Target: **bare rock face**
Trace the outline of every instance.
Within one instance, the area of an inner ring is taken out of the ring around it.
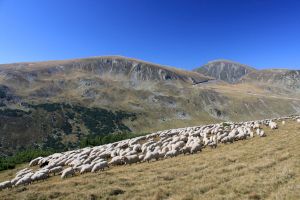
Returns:
[[[194,70],[195,71],[205,75],[213,77],[219,80],[222,80],[229,83],[235,83],[240,80],[243,76],[251,72],[256,71],[255,69],[243,64],[238,63],[226,60],[217,60],[209,62],[208,63],[201,67]]]

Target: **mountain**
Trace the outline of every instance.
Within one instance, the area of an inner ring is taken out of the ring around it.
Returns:
[[[103,75],[118,75],[126,77],[129,81],[145,81],[149,80],[153,81],[170,80],[180,80],[186,82],[195,83],[209,80],[210,78],[191,71],[186,71],[174,68],[168,67],[134,59],[127,58],[119,56],[104,56],[102,57],[95,57],[83,59],[79,59],[60,61],[37,62],[33,63],[26,63],[4,64],[0,65],[0,78],[9,81],[11,78],[14,82],[17,78],[18,82],[27,85],[34,81],[37,77],[58,75],[63,73],[68,74],[76,72],[81,73],[92,73],[100,76]]]
[[[274,87],[282,87],[287,89],[296,90],[300,91],[300,70],[296,70],[278,69],[269,69],[267,70],[253,71],[249,73],[242,77],[240,81],[243,82],[250,82],[254,84],[260,83],[268,86],[271,85]]]
[[[300,94],[267,81],[264,77],[262,84],[257,84],[256,77],[254,69],[246,67],[240,73],[248,71],[246,75],[234,79],[234,84],[193,71],[187,71],[120,56],[105,56],[71,60],[6,64],[0,65],[0,153],[5,156],[29,147],[61,149],[70,149],[78,147],[83,140],[96,138],[100,136],[111,134],[120,134],[128,132],[139,133],[144,133],[167,129],[232,120],[236,121],[266,118],[300,113]],[[277,79],[288,83],[289,77],[294,77],[297,82],[297,76],[285,72],[286,78]],[[227,66],[229,78],[231,72],[235,74],[231,77],[238,77],[236,67],[231,68]]]
[[[240,78],[249,73],[252,72],[256,71],[255,69],[246,65],[231,61],[227,60],[216,60],[209,62],[201,67],[194,70],[195,71],[205,75],[213,77],[217,79],[222,80],[229,83],[235,83],[240,80]]]

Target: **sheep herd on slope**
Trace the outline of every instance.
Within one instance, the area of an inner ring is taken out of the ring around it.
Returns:
[[[53,154],[47,157],[39,157],[34,159],[29,163],[29,167],[21,170],[17,172],[15,177],[11,180],[0,183],[0,190],[4,189],[32,183],[47,179],[51,176],[60,175],[62,179],[67,177],[90,172],[97,172],[111,166],[137,163],[142,162],[147,162],[174,157],[180,154],[193,154],[208,146],[215,149],[219,143],[231,143],[235,141],[255,137],[255,135],[262,137],[267,136],[262,128],[264,125],[272,129],[277,129],[280,121],[283,126],[286,119],[292,119],[300,123],[300,116],[291,116],[289,117],[283,117],[279,118],[235,123],[231,122],[192,127],[173,129],[163,131],[159,131],[151,134],[104,145],[86,148]],[[39,170],[33,170],[32,166],[39,166]]]

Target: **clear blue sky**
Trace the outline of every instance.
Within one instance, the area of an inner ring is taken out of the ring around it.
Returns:
[[[300,0],[200,0],[91,0],[0,0],[0,63],[6,63],[26,61],[52,60],[105,55],[120,55],[137,58],[148,61],[182,68],[191,69],[203,64],[210,60],[221,58],[233,60],[259,68],[280,67],[286,67],[300,70]]]

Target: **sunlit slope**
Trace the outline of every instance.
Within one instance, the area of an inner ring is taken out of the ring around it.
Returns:
[[[298,188],[300,183],[300,165],[299,161],[300,153],[300,123],[288,120],[285,125],[279,124],[279,129],[273,130],[267,128],[265,129],[267,136],[262,138],[258,137],[236,142],[227,145],[221,144],[215,149],[205,148],[202,152],[192,155],[180,156],[160,161],[147,163],[135,164],[128,166],[111,167],[111,169],[95,174],[90,173],[63,180],[57,176],[41,182],[29,185],[1,191],[0,194],[3,199],[91,199],[204,199],[299,199],[300,195]],[[21,166],[17,169],[0,173],[0,181],[7,180],[13,177],[15,172],[25,166]]]

